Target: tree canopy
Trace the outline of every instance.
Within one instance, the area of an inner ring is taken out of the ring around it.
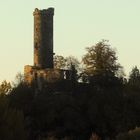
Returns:
[[[88,47],[86,48],[87,52],[84,56],[82,60],[85,66],[85,68],[84,72],[89,75],[91,76],[101,74],[113,74],[113,75],[117,74],[118,71],[121,67],[119,63],[117,63],[117,58],[115,50],[111,48],[109,44],[108,45],[108,41],[104,40],[101,41],[94,45],[90,47]]]
[[[140,72],[138,68],[137,67],[136,65],[134,68],[133,66],[131,73],[130,71],[129,79],[129,83],[132,85],[138,83],[136,84],[140,84]]]
[[[74,65],[76,70],[80,71],[80,63],[78,59],[76,57],[72,56],[64,57],[60,55],[55,55],[54,58],[54,68],[59,69],[67,69],[71,70],[72,66]]]

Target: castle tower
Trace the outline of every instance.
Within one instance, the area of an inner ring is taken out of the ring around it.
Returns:
[[[36,8],[33,13],[34,19],[34,64],[33,66],[27,65],[24,68],[24,80],[27,84],[31,85],[32,83],[35,87],[35,88],[40,90],[43,89],[44,86],[46,86],[46,82],[49,83],[54,83],[58,81],[65,80],[71,80],[71,72],[70,70],[54,69],[53,66],[53,22],[54,8],[50,8],[42,10],[40,10]]]
[[[53,22],[54,8],[50,8],[42,10],[40,10],[36,8],[33,14],[34,16],[34,66],[35,66],[42,69],[49,68],[53,68]]]

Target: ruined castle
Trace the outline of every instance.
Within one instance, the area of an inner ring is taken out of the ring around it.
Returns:
[[[51,8],[40,10],[36,8],[34,12],[33,11],[34,21],[34,64],[33,66],[27,65],[24,68],[24,79],[26,83],[31,84],[34,80],[37,84],[38,88],[40,88],[41,89],[44,82],[45,81],[51,83],[56,82],[60,80],[71,80],[71,72],[70,70],[54,69],[53,60],[53,54],[54,56],[53,47],[53,24],[54,8]]]

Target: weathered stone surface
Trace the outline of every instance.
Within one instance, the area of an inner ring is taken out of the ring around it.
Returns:
[[[37,84],[40,89],[41,89],[43,84],[46,83],[52,83],[62,80],[62,79],[71,80],[70,72],[69,70],[53,69],[40,69],[34,66],[32,66],[26,65],[24,68],[24,78],[27,83],[30,84],[34,81],[36,81]]]
[[[27,65],[24,67],[24,81],[25,81],[30,84],[31,84],[34,78],[34,73],[33,66]]]
[[[24,68],[24,79],[26,83],[30,84],[34,81],[36,88],[41,90],[43,87],[45,82],[46,83],[53,83],[64,79],[69,80],[71,79],[71,71],[67,70],[54,69],[53,66],[53,21],[54,9],[52,8],[41,10],[40,10],[36,8],[33,14],[34,16],[34,66],[32,66],[26,65]]]
[[[54,9],[52,8],[41,10],[39,10],[36,8],[33,14],[34,16],[34,65],[41,68],[53,68],[53,21]]]

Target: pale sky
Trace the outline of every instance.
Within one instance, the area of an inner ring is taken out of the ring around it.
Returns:
[[[35,8],[44,9],[51,7],[55,7],[54,24],[54,47],[55,53],[60,55],[67,56],[72,55],[80,59],[86,53],[85,48],[93,45],[102,39],[106,39],[110,41],[111,46],[117,50],[118,61],[124,68],[126,74],[128,74],[132,68],[132,67],[136,65],[140,68],[140,0],[0,0],[0,81],[5,79],[9,81],[13,80],[17,72],[22,72],[23,74],[24,65],[32,65],[33,63],[33,12]]]

